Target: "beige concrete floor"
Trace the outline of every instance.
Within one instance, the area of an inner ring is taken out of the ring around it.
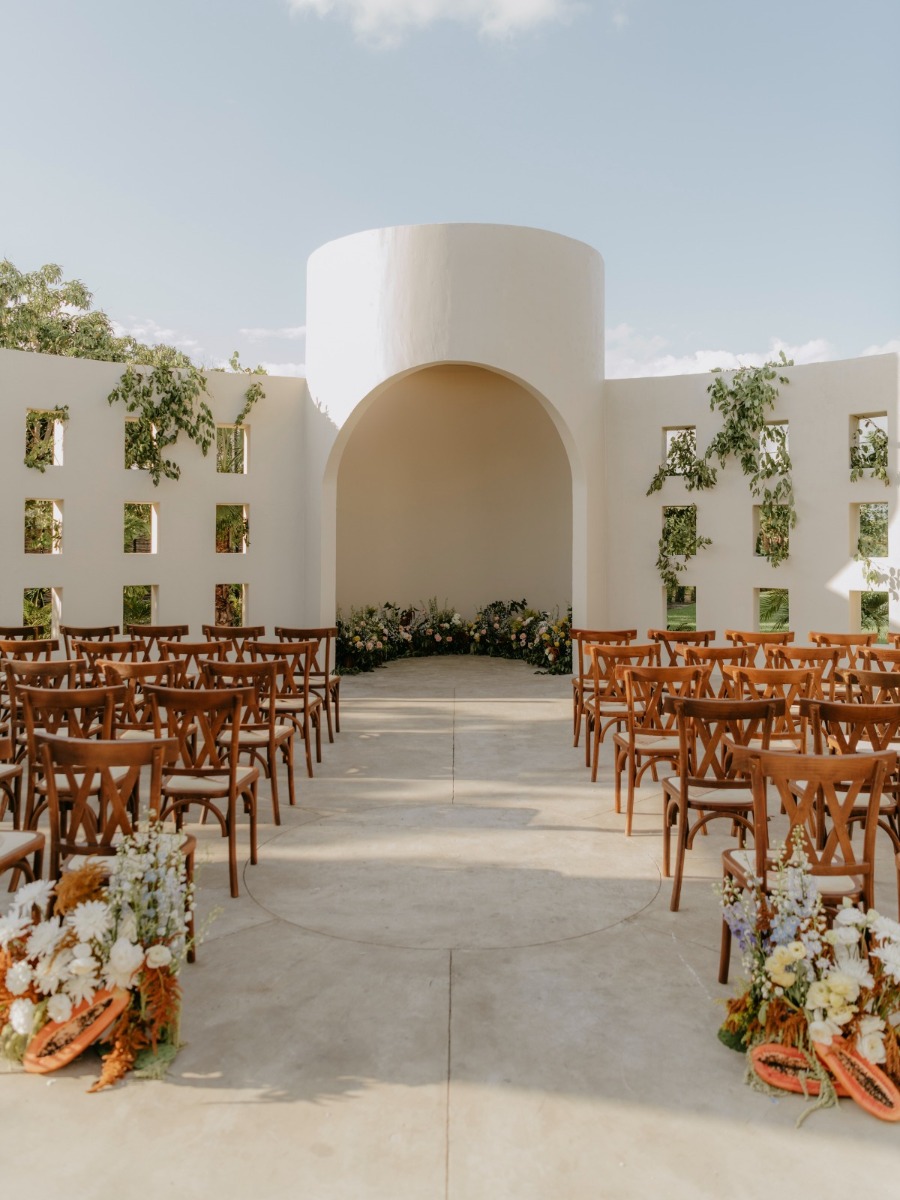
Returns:
[[[896,1197],[900,1188],[900,1133],[845,1103],[794,1128],[803,1101],[758,1095],[743,1084],[743,1060],[715,1040],[727,989],[716,984],[719,920],[712,886],[725,836],[714,831],[690,857],[680,913],[669,913],[669,882],[661,879],[660,791],[652,782],[641,790],[634,836],[626,840],[612,798],[609,746],[604,747],[600,783],[592,785],[571,742],[569,680],[535,675],[520,663],[456,658],[402,662],[371,675],[343,680],[343,729],[312,781],[298,767],[298,804],[276,828],[264,801],[259,865],[243,867],[241,898],[226,896],[223,844],[211,827],[201,827],[200,905],[204,915],[219,907],[195,965],[184,970],[183,1048],[166,1082],[129,1081],[105,1094],[84,1094],[99,1068],[91,1053],[48,1080],[11,1073],[0,1080],[3,1194],[142,1197],[302,1197],[306,1200],[591,1200],[656,1196],[735,1198],[781,1195]],[[885,859],[879,905],[896,912],[895,883]]]

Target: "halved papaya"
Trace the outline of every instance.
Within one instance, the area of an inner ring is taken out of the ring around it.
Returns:
[[[853,1100],[872,1115],[886,1121],[900,1122],[900,1091],[886,1074],[859,1054],[852,1046],[840,1037],[833,1037],[830,1044],[814,1043],[815,1052],[837,1081],[842,1083]]]
[[[24,1056],[23,1064],[26,1071],[33,1073],[49,1073],[69,1063],[106,1032],[130,1001],[130,993],[122,989],[98,991],[92,1000],[83,1002],[74,1008],[68,1020],[63,1022],[48,1022],[30,1042]]]
[[[768,1085],[787,1091],[812,1097],[820,1095],[821,1083],[812,1070],[805,1055],[797,1048],[774,1043],[756,1045],[750,1052],[752,1066],[759,1078]],[[835,1092],[840,1097],[846,1097],[850,1094],[840,1081],[835,1078]]]

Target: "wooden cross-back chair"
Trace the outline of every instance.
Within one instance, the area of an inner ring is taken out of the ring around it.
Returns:
[[[84,680],[87,686],[101,686],[104,679],[103,669],[98,665],[101,660],[117,662],[134,662],[138,660],[141,644],[137,639],[101,640],[84,640],[73,638],[70,643],[75,655],[86,661]]]
[[[667,651],[667,665],[684,665],[679,650],[679,646],[693,645],[706,647],[716,640],[716,630],[674,630],[650,628],[646,631],[649,640],[658,642]]]
[[[777,717],[770,741],[770,748],[793,753],[804,753],[807,747],[808,711],[802,701],[822,698],[819,688],[820,669],[811,667],[799,669],[738,667],[724,666],[722,672],[731,678],[733,697],[744,699],[779,699],[785,702],[784,711]]]
[[[709,671],[707,667],[667,666],[639,667],[620,665],[616,669],[625,686],[627,713],[625,730],[614,733],[615,812],[621,812],[621,788],[623,770],[627,780],[626,836],[630,836],[632,829],[635,791],[647,770],[651,770],[654,780],[659,763],[665,761],[675,767],[679,754],[679,740],[674,713],[662,707],[665,696],[695,698],[702,693]]]
[[[838,677],[845,686],[848,700],[865,704],[892,704],[900,702],[900,673],[893,671],[865,670],[858,668],[838,670]]]
[[[120,625],[85,626],[59,625],[59,631],[64,640],[66,656],[73,657],[73,642],[77,640],[83,642],[98,641],[111,641],[120,635],[121,630]]]
[[[231,644],[222,639],[208,641],[194,642],[161,640],[158,644],[161,661],[180,661],[183,669],[183,685],[187,687],[201,686],[203,662],[209,660],[226,662]]]
[[[789,669],[812,669],[818,671],[817,691],[820,697],[825,700],[836,700],[837,671],[839,671],[842,653],[841,647],[799,647],[791,645],[765,645],[766,667]]]
[[[858,664],[862,670],[870,670],[891,671],[896,672],[900,671],[900,647],[892,646],[872,645],[860,648],[857,658]]]
[[[145,625],[130,623],[125,626],[128,635],[141,643],[142,649],[141,659],[146,662],[151,661],[159,657],[159,641],[167,641],[178,642],[189,636],[189,625],[185,624],[151,625]]]
[[[732,697],[732,681],[729,675],[723,673],[723,666],[737,667],[749,665],[751,647],[737,645],[727,646],[698,646],[680,643],[676,650],[682,655],[685,665],[708,667],[710,672],[706,682],[705,697],[709,699],[720,699]]]
[[[24,768],[22,762],[16,760],[12,741],[9,736],[0,738],[0,819],[4,819],[8,807],[12,815],[13,830],[17,831],[20,827],[21,813],[21,798],[22,780]],[[11,843],[7,845],[7,850],[13,849]],[[33,853],[29,849],[26,854]]]
[[[24,625],[20,626],[0,626],[0,639],[5,640],[33,640],[41,638],[41,626],[35,625]]]
[[[323,704],[321,697],[313,693],[310,686],[311,665],[315,655],[316,644],[312,641],[298,642],[249,642],[252,661],[282,661],[286,668],[279,673],[278,692],[275,698],[276,713],[291,720],[304,740],[308,777],[314,775],[311,746],[313,730],[316,738],[316,762],[321,762],[321,723]]]
[[[747,888],[752,876],[763,881],[766,892],[772,889],[777,858],[770,832],[770,818],[787,828],[778,832],[778,844],[785,855],[791,854],[793,830],[798,829],[816,884],[827,910],[834,912],[846,898],[866,909],[872,906],[874,892],[875,840],[882,789],[886,780],[897,771],[898,756],[895,751],[850,755],[787,754],[736,746],[733,753],[736,769],[749,771],[753,793],[754,849],[723,851],[723,878],[731,878],[739,888]],[[719,982],[727,983],[731,948],[731,931],[723,918],[719,973]],[[867,808],[858,852],[851,836],[851,820],[858,805]]]
[[[724,633],[725,639],[736,645],[747,646],[750,650],[750,656],[747,665],[752,667],[758,665],[760,648],[767,645],[786,645],[794,642],[795,636],[793,632],[783,631],[771,632],[731,630],[726,629]]]
[[[310,689],[322,699],[330,743],[334,741],[334,733],[340,732],[340,688],[341,676],[331,672],[334,659],[334,646],[338,633],[337,627],[289,627],[275,626],[275,637],[282,642],[309,641],[317,644],[310,670]]]
[[[147,684],[145,689],[153,706],[156,736],[174,738],[178,744],[175,761],[167,766],[162,785],[161,819],[173,815],[178,829],[194,806],[214,817],[228,843],[228,868],[231,896],[239,896],[237,852],[238,811],[241,806],[249,816],[249,854],[251,865],[258,862],[257,803],[258,768],[239,763],[239,733],[244,705],[252,701],[252,688],[215,689],[167,687]]]
[[[593,687],[591,663],[585,652],[586,643],[598,643],[616,645],[627,645],[637,637],[637,629],[609,630],[599,630],[576,627],[570,629],[573,664],[573,746],[578,746],[584,710],[584,697]]]
[[[279,790],[277,769],[279,752],[286,766],[290,806],[295,806],[294,759],[293,748],[296,729],[292,720],[279,721],[275,699],[278,694],[278,677],[286,668],[286,663],[273,661],[235,663],[206,661],[203,668],[205,686],[212,688],[246,688],[247,694],[238,737],[238,751],[252,763],[257,762],[270,782],[274,823],[280,826]]]
[[[237,662],[249,661],[249,655],[247,651],[247,643],[265,638],[265,625],[241,626],[230,626],[210,624],[204,624],[201,629],[205,637],[211,641],[221,640],[229,644]]]
[[[37,747],[37,733],[45,733],[77,740],[92,738],[111,740],[115,737],[115,712],[124,695],[124,688],[120,685],[115,687],[44,688],[21,686],[17,690],[22,704],[27,742],[26,798],[24,824],[28,828],[34,828],[47,807],[47,785]]]
[[[49,660],[58,652],[60,645],[59,638],[45,638],[23,639],[15,638],[11,639],[0,639],[0,660],[8,660],[33,661],[41,659]]]
[[[14,758],[18,761],[26,756],[27,742],[24,715],[18,689],[23,686],[43,688],[55,688],[74,689],[84,683],[85,660],[81,659],[54,659],[33,661],[7,660],[3,665],[8,701],[8,734],[11,740]]]
[[[184,687],[184,665],[181,660],[129,661],[115,661],[100,659],[96,664],[106,684],[124,686],[125,693],[116,713],[116,735],[119,740],[144,740],[156,737],[152,705],[144,689],[148,683],[172,687]]]
[[[842,655],[841,667],[854,667],[857,663],[859,650],[873,644],[877,635],[875,632],[863,633],[840,633],[816,631],[810,631],[809,640],[814,646],[840,648]]]
[[[670,844],[672,827],[676,826],[676,858],[670,909],[675,912],[679,908],[686,851],[692,848],[696,834],[706,831],[710,821],[726,818],[736,827],[741,847],[747,830],[752,832],[752,792],[746,772],[735,770],[732,746],[756,744],[767,750],[776,717],[783,713],[784,700],[748,700],[665,696],[662,709],[675,715],[679,739],[678,773],[663,780],[663,876],[670,877]]]
[[[585,766],[590,767],[592,783],[597,779],[599,763],[599,749],[609,728],[621,729],[627,719],[628,709],[624,680],[618,672],[620,666],[659,666],[660,648],[659,643],[591,643],[585,643],[585,656],[588,664],[590,685],[582,695],[582,712],[585,725],[584,746]]]

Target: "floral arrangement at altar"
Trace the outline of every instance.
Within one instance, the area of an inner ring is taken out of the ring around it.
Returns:
[[[133,1068],[139,1076],[162,1077],[177,1052],[181,996],[178,973],[189,949],[194,885],[188,881],[180,834],[166,831],[153,821],[122,841],[115,857],[67,872],[57,884],[39,880],[19,888],[0,922],[0,1056],[35,1073],[45,1073],[66,1064],[101,1037],[109,1044],[100,1076],[90,1092],[112,1085]],[[44,916],[51,898],[54,902],[52,916]]]
[[[762,1090],[791,1091],[817,1098],[813,1109],[830,1105],[847,1095],[884,1120],[900,1121],[900,930],[900,924],[871,910],[865,912],[845,900],[830,926],[804,850],[801,830],[796,830],[789,852],[775,869],[774,888],[766,895],[758,879],[743,891],[727,879],[721,892],[722,913],[739,947],[748,981],[731,1001],[718,1037],[728,1046],[748,1054],[748,1082]]]

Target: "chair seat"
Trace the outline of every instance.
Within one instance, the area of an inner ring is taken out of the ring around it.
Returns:
[[[196,794],[200,796],[227,796],[229,791],[229,777],[227,772],[211,772],[205,775],[197,776],[177,773],[166,777],[162,789],[163,793],[170,796]],[[237,786],[239,790],[253,782],[258,776],[258,771],[254,768],[243,768],[237,770]]]
[[[239,731],[238,738],[240,746],[264,746],[268,744],[270,735],[268,729],[247,729],[242,727]],[[289,736],[293,736],[295,729],[293,723],[283,722],[276,722],[274,728],[274,736],[276,740]],[[219,739],[221,744],[226,744],[230,739],[230,735]]]
[[[845,895],[859,893],[862,889],[862,880],[858,877],[847,875],[831,875],[829,876],[812,876],[814,883],[823,900],[836,899]],[[755,871],[755,852],[747,849],[730,849],[723,852],[723,864],[726,874],[730,871],[743,876],[753,875]],[[777,878],[777,874],[773,867],[767,871],[766,886],[769,890],[774,888]]]
[[[679,748],[677,733],[668,736],[659,733],[649,734],[635,733],[633,741],[634,747],[640,753],[647,753],[662,752],[677,753]]]
[[[705,787],[694,785],[688,785],[688,799],[690,804],[699,808],[730,810],[728,809],[751,809],[753,803],[751,786],[735,788]],[[678,791],[678,776],[674,776],[665,782],[675,785],[673,790]]]
[[[45,843],[44,834],[33,830],[21,831],[15,831],[1,830],[0,835],[0,870],[4,870],[39,850],[43,850]]]

